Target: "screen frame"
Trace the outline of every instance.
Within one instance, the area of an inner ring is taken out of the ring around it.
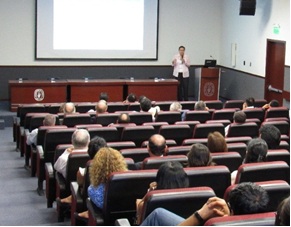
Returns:
[[[90,61],[140,61],[157,61],[158,59],[158,51],[159,31],[159,7],[160,5],[159,0],[155,0],[157,1],[157,6],[156,35],[156,40],[155,53],[156,53],[154,57],[146,58],[97,58],[87,57],[89,58],[83,57],[75,57],[77,58],[69,57],[42,57],[38,56],[38,42],[37,34],[38,22],[37,20],[38,16],[38,0],[36,0],[35,3],[35,42],[34,59],[40,61]]]

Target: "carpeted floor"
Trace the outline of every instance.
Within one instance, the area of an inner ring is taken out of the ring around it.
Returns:
[[[0,225],[15,225],[19,226],[36,225],[69,225],[69,221],[62,223],[57,223],[57,216],[55,208],[46,208],[46,196],[39,196],[36,191],[37,185],[37,177],[30,177],[30,172],[24,168],[24,158],[20,156],[19,152],[14,151],[16,146],[12,138],[12,127],[7,127],[3,130],[0,130],[0,168],[1,166],[0,177]]]

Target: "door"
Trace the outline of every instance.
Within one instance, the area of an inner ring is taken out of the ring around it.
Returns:
[[[283,96],[284,80],[284,76],[285,56],[286,42],[284,41],[272,40],[268,39],[267,42],[266,66],[265,85],[265,99],[269,102],[273,99],[275,99],[279,101],[280,105],[284,104],[283,103]]]

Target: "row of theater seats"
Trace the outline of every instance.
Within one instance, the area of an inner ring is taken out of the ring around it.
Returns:
[[[125,172],[113,173],[110,177],[107,183],[105,193],[105,203],[103,212],[97,209],[93,203],[87,197],[87,190],[80,191],[76,182],[71,182],[76,180],[76,166],[85,165],[87,160],[87,170],[91,164],[86,153],[78,154],[72,153],[69,157],[67,171],[67,181],[57,172],[55,181],[53,177],[51,162],[46,164],[46,193],[48,201],[48,207],[52,206],[55,196],[65,197],[71,194],[73,195],[72,212],[82,212],[88,208],[90,212],[90,225],[112,225],[115,220],[119,218],[127,218],[131,221],[135,214],[135,199],[143,197],[146,193],[149,183],[155,180],[157,169],[162,162],[158,164],[155,160],[176,160],[182,162],[186,161],[186,157],[178,156],[159,158],[150,158],[153,162],[153,169],[149,170],[137,170]],[[227,198],[230,185],[230,175],[231,171],[225,166],[220,165],[214,166],[188,168],[184,168],[189,178],[190,188],[184,189],[179,189],[155,191],[147,195],[146,203],[154,199],[155,203],[145,206],[144,215],[145,218],[153,209],[160,206],[170,210],[184,217],[188,216],[206,202],[209,197],[216,196]],[[273,162],[242,164],[238,169],[237,179],[235,183],[246,182],[251,182],[274,181],[261,183],[268,191],[271,198],[270,211],[276,210],[278,203],[285,197],[289,195],[290,169],[288,165],[282,161],[275,161]],[[59,147],[55,154],[55,159],[60,155],[65,148],[65,144],[63,147]],[[89,176],[87,172],[84,188],[88,187],[89,183]],[[59,212],[57,220],[62,221],[64,217]],[[134,160],[126,159],[130,167]],[[72,225],[76,225],[76,220],[72,217]],[[184,204],[184,206],[177,206],[177,204]],[[56,195],[53,194],[55,190],[57,188]],[[192,207],[195,203],[198,207]],[[207,195],[203,194],[206,189]],[[194,188],[192,187],[204,187],[202,188]],[[197,204],[198,200],[202,203]]]

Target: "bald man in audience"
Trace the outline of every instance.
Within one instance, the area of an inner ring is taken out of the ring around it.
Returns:
[[[67,102],[67,104],[66,102],[63,108],[63,112],[66,114],[71,114],[76,112],[75,104],[71,102]]]
[[[106,113],[108,108],[107,103],[105,100],[100,100],[96,105],[95,110],[96,108],[96,115],[99,114],[101,114]]]
[[[162,157],[167,155],[168,149],[165,138],[161,135],[159,134],[155,134],[151,136],[148,142],[147,148],[149,155],[149,157]],[[141,169],[142,167],[142,162],[137,162],[136,164],[135,162],[136,169]]]
[[[72,138],[72,140],[71,141],[73,146],[69,148],[66,149],[63,153],[57,160],[54,165],[54,169],[58,172],[61,173],[66,179],[66,171],[67,163],[69,155],[73,152],[87,152],[89,143],[90,141],[90,136],[87,130],[83,129],[78,129],[73,133]]]
[[[36,147],[37,143],[37,138],[38,132],[38,128],[37,128],[33,130],[27,135],[25,136],[27,137],[26,142],[27,145],[35,145]],[[54,126],[56,122],[56,118],[55,115],[49,114],[47,115],[46,115],[43,121],[43,126]]]
[[[127,113],[123,113],[121,114],[120,114],[119,118],[118,116],[117,124],[125,124],[130,123],[130,117]]]

